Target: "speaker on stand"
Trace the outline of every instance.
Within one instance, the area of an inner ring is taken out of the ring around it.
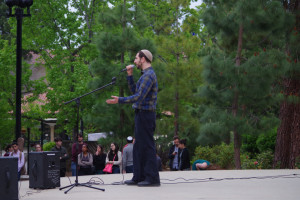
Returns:
[[[14,157],[0,157],[0,199],[11,200],[18,200],[18,158]]]
[[[59,157],[58,152],[53,152],[49,151],[47,152],[33,152],[29,153],[29,188],[49,189],[51,188],[60,187],[60,161]]]

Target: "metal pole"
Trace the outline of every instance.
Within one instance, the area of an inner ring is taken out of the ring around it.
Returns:
[[[31,129],[29,128],[27,128],[27,134],[28,132],[27,138],[28,136],[27,143],[27,175],[29,175],[29,169],[30,163],[29,162],[30,158],[29,160],[30,146],[30,133]]]
[[[16,126],[15,124],[16,129],[15,130],[16,140],[20,137],[21,131],[21,89],[22,69],[22,27],[23,9],[21,8],[16,8],[16,13],[15,13],[17,21],[17,44],[16,55],[17,53],[16,62]]]
[[[44,133],[44,122],[45,121],[41,120],[41,140],[40,138],[41,142],[41,147],[43,147]]]

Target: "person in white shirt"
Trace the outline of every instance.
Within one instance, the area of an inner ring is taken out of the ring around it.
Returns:
[[[10,155],[10,156],[15,157],[19,158],[18,159],[18,180],[20,180],[21,172],[22,167],[23,167],[25,162],[24,153],[19,150],[19,148],[18,143],[14,142],[12,145],[13,149],[13,151]]]

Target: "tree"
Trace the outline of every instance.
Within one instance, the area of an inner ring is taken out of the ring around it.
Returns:
[[[133,61],[138,51],[142,49],[148,49],[155,55],[155,48],[153,42],[148,38],[142,35],[148,24],[147,20],[140,20],[145,19],[143,10],[139,5],[135,5],[125,0],[126,1],[115,1],[113,8],[108,8],[100,15],[99,22],[104,29],[97,33],[97,45],[99,54],[97,59],[92,63],[91,67],[94,77],[90,84],[90,87],[97,88],[111,82],[111,78],[116,76],[118,73],[116,87],[106,93],[107,89],[99,95],[95,94],[95,105],[88,119],[94,124],[100,125],[102,131],[108,132],[112,131],[116,135],[127,134],[132,135],[133,131],[133,121],[128,119],[132,119],[133,112],[131,107],[127,105],[106,106],[105,99],[117,92],[116,96],[124,96],[131,95],[127,87],[126,75],[120,74],[120,70]]]
[[[0,61],[0,77],[2,81],[0,85],[0,91],[1,101],[0,105],[1,131],[1,144],[10,143],[14,136],[15,136],[14,131],[15,132],[14,128],[15,124],[14,119],[16,103],[16,96],[15,98],[16,90],[16,51],[15,53],[16,45],[15,41],[16,35],[16,28],[17,24],[15,18],[6,19],[5,16],[1,16],[0,31],[1,31],[0,46]],[[34,81],[30,79],[31,74],[30,65],[23,61],[22,72],[22,96],[33,91],[40,91],[39,89],[43,84],[38,80]],[[8,7],[1,1],[0,8],[5,14],[8,9]],[[23,57],[26,62],[26,55],[28,51],[27,47],[23,47]],[[31,98],[26,100],[27,103],[33,102],[36,98]],[[22,100],[22,104],[26,103],[24,97]],[[28,22],[25,20],[23,24],[26,26]]]
[[[48,102],[43,108],[46,112],[50,111],[47,117],[57,117],[58,123],[68,134],[73,133],[74,140],[78,129],[78,124],[76,120],[76,108],[75,103],[68,105],[64,105],[64,103],[89,91],[87,85],[91,77],[89,70],[89,64],[96,56],[95,46],[91,42],[93,38],[93,33],[101,27],[96,25],[95,20],[103,7],[107,7],[107,3],[99,0],[87,1],[71,1],[58,0],[56,1],[43,0],[34,2],[31,8],[32,17],[29,20],[28,26],[24,27],[24,46],[40,55],[38,62],[47,69],[47,73],[46,78],[48,86],[46,91]],[[81,108],[84,108],[81,114],[88,113],[93,102],[91,97],[86,97],[81,102]],[[68,122],[66,125],[66,119]]]
[[[285,73],[284,64],[284,54],[277,49],[283,46],[282,41],[284,30],[288,30],[290,24],[287,19],[283,9],[280,9],[280,1],[247,1],[243,0],[235,1],[211,0],[205,0],[207,8],[203,16],[204,23],[212,37],[213,45],[206,48],[207,55],[204,61],[205,68],[204,73],[206,83],[202,90],[202,94],[206,97],[209,107],[206,108],[201,118],[206,123],[202,128],[203,134],[212,134],[216,135],[225,133],[229,138],[231,133],[233,134],[235,157],[235,167],[240,170],[241,166],[240,155],[241,139],[241,134],[257,132],[261,128],[265,129],[274,127],[261,127],[261,117],[272,117],[272,106],[276,106],[277,98],[276,81],[280,74]]]
[[[290,20],[293,26],[285,32],[286,38],[285,37],[286,43],[282,51],[286,53],[286,58],[287,62],[285,66],[287,72],[281,79],[281,81],[283,100],[280,107],[279,119],[282,121],[278,129],[276,142],[275,153],[274,166],[278,166],[281,168],[295,168],[296,164],[300,162],[300,152],[299,148],[300,144],[300,128],[299,124],[300,108],[300,101],[299,97],[300,85],[299,75],[300,77],[299,62],[299,45],[300,17],[299,13],[300,7],[299,1],[295,0],[290,1],[282,1],[284,8],[288,14],[293,15],[293,19]]]

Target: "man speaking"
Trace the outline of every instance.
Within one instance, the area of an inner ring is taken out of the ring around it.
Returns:
[[[156,110],[158,86],[156,74],[151,66],[152,58],[151,52],[147,50],[141,50],[136,55],[134,62],[137,68],[141,70],[142,74],[136,85],[133,79],[133,69],[132,65],[126,66],[128,76],[127,77],[129,88],[133,95],[126,97],[122,97],[112,96],[112,99],[105,100],[109,104],[118,104],[132,103],[132,106],[135,110],[135,141],[133,149],[133,167],[134,171],[132,179],[124,182],[128,185],[149,186],[160,186],[160,180],[157,166],[155,144],[153,137],[156,125],[156,115],[155,110]]]

